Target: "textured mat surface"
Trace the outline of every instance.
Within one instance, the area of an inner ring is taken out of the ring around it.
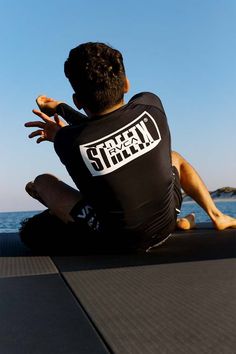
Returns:
[[[235,353],[236,343],[235,331],[236,327],[236,274],[235,270],[236,260],[232,259],[153,265],[69,272],[63,273],[67,280],[91,318],[99,329],[107,342],[115,353],[124,354],[152,354],[160,353],[173,354],[177,353],[196,354],[202,353],[211,354],[231,354]]]
[[[57,269],[52,261],[49,257],[35,257],[29,256],[27,257],[0,257],[0,277],[7,277],[28,276],[33,275],[50,274],[58,273]]]
[[[4,354],[107,354],[108,352],[84,313],[69,290],[65,285],[59,275],[43,275],[38,276],[9,278],[0,278],[0,353]]]
[[[107,347],[118,354],[234,354],[236,345],[235,333],[236,325],[236,239],[236,230],[214,231],[211,224],[202,224],[195,230],[184,232],[177,232],[165,243],[151,252],[144,254],[59,257],[44,257],[32,256],[29,251],[21,242],[17,234],[0,234],[0,290],[0,354],[78,354],[108,353]],[[71,288],[78,300],[72,294],[67,285]]]
[[[0,233],[0,256],[17,256],[30,255],[31,251],[22,243],[19,237],[18,233]]]
[[[209,224],[199,224],[198,228],[190,231],[174,233],[168,240],[159,247],[153,249],[150,253],[142,254],[118,255],[106,255],[96,256],[90,255],[86,256],[56,257],[51,257],[61,271],[67,271],[95,269],[130,266],[153,264],[172,263],[204,260],[232,258],[236,258],[236,229],[229,229],[224,231],[218,232],[212,229],[212,225],[208,223]]]

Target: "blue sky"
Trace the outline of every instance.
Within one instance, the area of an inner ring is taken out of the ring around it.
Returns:
[[[196,169],[202,177],[210,191],[223,186],[236,186],[236,138],[236,4],[235,0],[148,0],[141,2],[133,0],[120,1],[50,0],[38,2],[30,0],[0,0],[0,36],[1,40],[0,71],[0,94],[1,98],[0,111],[1,128],[0,132],[1,162],[0,187],[0,211],[38,210],[42,207],[25,193],[24,186],[38,174],[45,172],[53,173],[68,183],[74,185],[55,153],[52,144],[45,142],[38,145],[27,137],[31,130],[24,127],[25,122],[33,119],[32,109],[35,108],[35,98],[40,94],[45,94],[73,105],[71,96],[73,92],[63,72],[63,66],[70,49],[81,43],[89,41],[100,41],[112,45],[123,53],[127,75],[131,82],[131,90],[126,96],[126,101],[139,91],[152,91],[160,97],[165,108],[172,135],[172,148],[182,154]]]

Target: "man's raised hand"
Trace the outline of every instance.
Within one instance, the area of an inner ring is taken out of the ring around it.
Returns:
[[[42,121],[32,121],[25,123],[25,127],[32,127],[41,128],[36,130],[29,135],[29,138],[33,138],[39,136],[37,140],[36,141],[37,143],[41,143],[43,141],[49,141],[53,142],[55,138],[56,134],[62,127],[66,125],[59,117],[58,114],[54,114],[54,119],[50,118],[49,116],[42,112],[38,110],[34,109],[33,113],[42,119]]]

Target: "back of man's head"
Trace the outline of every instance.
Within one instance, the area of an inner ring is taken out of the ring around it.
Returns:
[[[122,55],[119,51],[103,43],[95,42],[89,42],[80,45],[71,50],[64,66],[65,74],[83,107],[88,108],[93,113],[100,113],[122,101],[124,94],[125,76],[125,72]]]

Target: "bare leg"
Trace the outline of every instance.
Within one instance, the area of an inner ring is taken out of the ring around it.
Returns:
[[[172,164],[176,167],[179,172],[181,186],[185,192],[197,202],[205,211],[211,219],[216,229],[221,230],[228,228],[236,228],[236,219],[224,214],[217,208],[210,195],[204,183],[198,174],[192,166],[180,155],[176,152],[172,152]]]
[[[81,193],[77,190],[71,187],[54,176],[49,174],[44,174],[37,176],[34,182],[29,182],[25,188],[28,194],[32,197],[36,199],[44,205],[50,209],[51,213],[55,215],[65,222],[73,221],[73,219],[70,215],[70,212],[77,202],[82,199]]]

